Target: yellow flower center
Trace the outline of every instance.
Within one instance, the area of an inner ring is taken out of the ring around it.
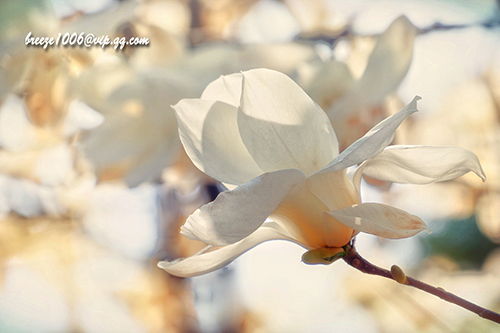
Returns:
[[[270,218],[279,223],[288,230],[297,238],[304,243],[314,248],[337,247],[341,247],[347,244],[350,240],[354,231],[327,214],[321,214],[329,210],[327,206],[307,189],[305,182],[295,185],[290,192],[282,201]],[[358,203],[351,199],[346,202],[346,207]]]

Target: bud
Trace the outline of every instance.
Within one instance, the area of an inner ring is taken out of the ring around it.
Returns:
[[[302,255],[302,261],[307,264],[330,264],[340,258],[344,257],[346,253],[343,248],[320,248],[308,251]]]
[[[406,276],[402,269],[398,266],[396,265],[392,265],[391,268],[391,274],[394,280],[402,284],[406,284],[407,280]]]

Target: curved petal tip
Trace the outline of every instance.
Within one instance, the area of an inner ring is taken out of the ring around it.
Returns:
[[[335,211],[323,212],[323,214],[329,214],[343,224],[354,230],[360,231],[381,237],[392,239],[398,239],[410,237],[424,230],[430,233],[430,231],[426,224],[418,217],[391,206],[375,203],[363,203]]]

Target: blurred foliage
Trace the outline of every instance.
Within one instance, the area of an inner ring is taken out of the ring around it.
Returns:
[[[480,269],[483,263],[491,252],[499,246],[492,242],[485,236],[480,231],[477,225],[475,214],[463,219],[454,219],[443,222],[444,226],[442,230],[421,239],[423,245],[427,256],[444,256],[449,258],[456,262],[462,269]]]

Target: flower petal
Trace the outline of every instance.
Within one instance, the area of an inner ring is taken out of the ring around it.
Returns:
[[[179,139],[175,132],[175,135],[167,135],[158,142],[148,145],[142,152],[138,154],[134,164],[133,165],[126,174],[124,180],[129,187],[136,187],[141,183],[147,181],[153,182],[161,179],[162,172],[178,155],[180,147]]]
[[[243,84],[240,108],[238,114],[238,125],[242,140],[250,153],[259,166],[265,171],[273,171],[282,169],[295,168],[310,174],[322,168],[338,154],[338,142],[330,122],[321,108],[292,80],[288,76],[275,71],[264,69],[251,70],[243,73]]]
[[[405,16],[399,16],[378,39],[373,51],[370,56],[364,72],[360,80],[356,82],[351,91],[343,98],[336,103],[328,113],[331,117],[340,117],[351,113],[364,107],[381,103],[387,95],[395,90],[399,85],[405,76],[411,64],[413,52],[413,43],[418,31]]]
[[[328,247],[341,247],[347,244],[354,235],[354,230],[338,221],[329,214],[321,214],[322,225],[324,232],[325,242]]]
[[[272,213],[294,185],[305,180],[305,175],[298,169],[288,169],[264,174],[233,190],[220,193],[214,201],[203,206],[192,214],[187,220],[181,231],[186,237],[202,241],[208,244],[220,246],[234,243],[248,236],[263,224],[268,216]]]
[[[422,99],[417,95],[410,103],[401,110],[393,115],[385,119],[372,128],[369,132],[348,147],[330,163],[317,173],[331,172],[344,169],[364,161],[369,158],[378,154],[393,140],[395,131],[406,118],[417,111],[416,106],[417,101]]]
[[[189,277],[207,273],[223,267],[245,252],[257,245],[263,242],[271,240],[286,240],[291,241],[308,248],[296,240],[285,230],[274,222],[266,223],[249,236],[236,243],[221,248],[210,252],[205,252],[199,253],[187,258],[179,259],[170,262],[166,261],[159,262],[158,266],[167,272],[173,275],[183,277]]]
[[[327,206],[329,210],[336,210],[351,206],[360,202],[359,198],[359,194],[355,189],[352,182],[347,176],[346,169],[330,172],[322,172],[313,174],[306,179],[307,188]]]
[[[202,94],[201,99],[206,100],[216,100],[227,103],[234,106],[238,107],[240,103],[242,82],[243,77],[241,73],[231,74],[232,75],[221,76],[216,80],[210,83],[205,89]]]
[[[248,152],[240,137],[237,122],[237,107],[226,103],[217,101],[207,101],[199,99],[186,99],[173,106],[177,116],[181,141],[189,157],[200,170],[217,180],[230,184],[242,184],[263,173]]]
[[[397,239],[410,237],[418,233],[423,230],[430,232],[425,223],[418,217],[410,214],[402,210],[387,205],[375,203],[363,203],[354,206],[335,211],[325,212],[322,214],[328,214],[340,222],[352,229],[386,238]]]
[[[471,171],[475,173],[484,181],[486,178],[476,155],[468,150],[457,147],[429,146],[390,146],[378,155],[367,160],[356,172],[354,178],[359,182],[362,174],[380,180],[401,183],[424,184],[441,181],[445,181],[457,178]]]
[[[292,188],[273,213],[268,217],[272,220],[278,223],[288,230],[295,238],[313,247],[323,247],[327,246],[325,242],[324,231],[320,213],[329,209],[314,195],[306,188],[306,182],[301,182]]]
[[[414,40],[419,30],[404,16],[401,16],[395,20],[379,38],[372,53],[369,58],[368,63],[361,79],[358,84],[358,90],[364,92],[370,103],[380,103],[388,94],[396,89],[405,76],[410,66],[412,60]]]
[[[352,75],[346,63],[344,63],[333,59],[324,63],[319,67],[311,81],[302,83],[301,84],[310,97],[326,110],[327,107],[330,106],[333,101],[338,101],[341,96],[344,96],[352,89],[354,82]]]

